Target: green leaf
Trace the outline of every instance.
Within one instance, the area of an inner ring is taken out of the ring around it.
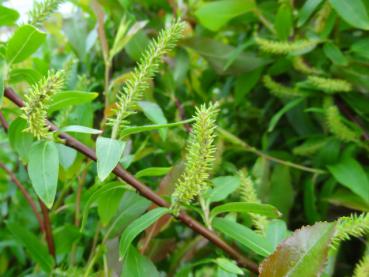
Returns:
[[[369,52],[367,51],[369,48],[369,38],[365,38],[358,40],[351,45],[351,51],[364,58],[369,59]]]
[[[289,232],[287,228],[286,224],[283,220],[275,219],[273,220],[269,220],[266,229],[265,233],[265,237],[268,241],[273,247],[274,251],[277,248],[278,244],[288,237],[289,236]]]
[[[331,173],[338,182],[352,191],[369,204],[369,181],[365,171],[361,165],[355,160],[347,157],[342,160],[338,163],[333,165],[329,165],[328,168]]]
[[[225,0],[221,1],[215,1],[202,4],[199,9],[195,13],[195,15],[203,26],[213,31],[217,31],[223,26],[230,20],[238,16],[251,11],[256,8],[255,1],[253,0]]]
[[[126,143],[126,142],[121,141],[109,138],[100,137],[97,138],[96,143],[97,168],[98,177],[102,181],[104,181],[112,171],[116,167],[122,156]]]
[[[296,106],[303,102],[304,98],[298,98],[288,102],[285,106],[276,113],[274,114],[269,123],[268,130],[268,132],[272,132],[279,121],[285,113],[292,109]]]
[[[120,242],[119,248],[120,256],[123,259],[126,255],[131,244],[137,235],[153,224],[157,220],[164,215],[169,213],[171,211],[167,208],[157,208],[148,212],[142,216],[133,221],[124,231],[121,237]]]
[[[262,72],[262,67],[261,67],[245,74],[243,74],[237,77],[235,84],[235,100],[237,104],[241,104],[244,103],[245,98],[255,86],[259,80]]]
[[[92,134],[101,134],[102,132],[103,131],[91,128],[85,126],[75,125],[68,125],[70,126],[66,126],[60,129],[61,132],[79,133]]]
[[[185,124],[190,123],[194,121],[194,119],[190,119],[186,120],[173,123],[163,124],[152,125],[136,126],[128,127],[124,129],[121,133],[121,136],[124,137],[129,136],[127,135],[135,134],[147,131],[158,130],[162,129],[163,128],[169,128],[179,126]]]
[[[216,259],[215,260],[216,264],[221,268],[226,271],[232,273],[236,274],[243,275],[243,273],[242,269],[238,267],[234,261],[224,258],[218,258]]]
[[[319,213],[317,209],[317,201],[315,191],[315,186],[312,180],[310,179],[309,179],[304,182],[304,209],[306,217],[309,223],[313,223],[319,221],[320,217]]]
[[[92,187],[91,191],[88,197],[82,213],[81,231],[83,231],[85,225],[87,221],[88,213],[92,205],[93,204],[99,200],[103,195],[107,193],[112,192],[116,193],[118,189],[120,191],[121,191],[126,189],[124,183],[123,183],[119,181],[114,181],[116,182],[112,182],[105,184],[104,184],[98,187]]]
[[[42,32],[33,26],[27,24],[18,28],[13,35],[9,40],[7,44],[6,51],[6,59],[9,64],[15,63],[19,63],[27,58],[32,54],[42,45],[46,38],[46,34]]]
[[[344,55],[338,47],[334,44],[330,42],[326,43],[325,42],[323,49],[326,56],[335,64],[336,64],[344,66],[348,64],[348,61]]]
[[[134,247],[130,246],[128,250],[126,258],[124,260],[123,267],[121,275],[123,277],[125,276],[144,277],[150,276],[155,277],[159,277],[160,275],[155,266],[148,258],[140,254],[138,250]]]
[[[223,176],[212,179],[211,181],[213,184],[215,186],[204,194],[204,197],[209,203],[221,201],[225,199],[240,186],[240,180],[238,176]]]
[[[71,167],[75,160],[77,156],[77,151],[74,149],[63,144],[61,144],[57,143],[56,145],[58,149],[59,157],[59,161],[62,167],[66,170]]]
[[[277,249],[273,254],[263,261],[259,268],[260,272],[260,277],[281,276],[298,277],[302,276],[307,277],[314,277],[319,275],[327,259],[328,248],[334,231],[334,225],[329,223],[318,223],[312,226],[308,226],[298,230],[289,238],[281,243]]]
[[[99,195],[98,204],[98,213],[101,220],[102,225],[105,227],[116,213],[118,209],[120,203],[124,192],[123,190],[125,187],[121,185],[120,188],[123,188],[119,190],[110,190],[104,191],[104,193]],[[105,186],[107,185],[102,185]]]
[[[82,235],[77,227],[71,224],[67,223],[66,224],[54,229],[53,231],[53,235],[55,243],[56,253],[59,254],[57,255],[70,253],[71,250],[73,246],[73,243],[77,241]]]
[[[151,167],[149,168],[148,168],[141,170],[135,174],[136,178],[138,178],[148,176],[162,176],[167,174],[173,168],[171,167]]]
[[[298,18],[297,27],[300,27],[305,24],[305,23],[311,16],[316,10],[323,0],[307,0],[301,9],[298,14]]]
[[[37,264],[39,264],[43,271],[50,273],[53,267],[53,260],[48,251],[45,245],[41,243],[39,239],[26,228],[23,224],[15,223],[7,223],[7,228],[15,237],[21,244],[25,246],[31,257]]]
[[[277,13],[274,24],[277,34],[278,38],[281,40],[287,40],[291,34],[292,33],[293,25],[293,20],[292,9],[289,3],[287,2],[282,2],[277,12]]]
[[[294,196],[295,194],[292,185],[290,172],[288,167],[280,165],[277,165],[274,170],[271,177],[271,182],[270,186],[271,188],[269,194],[269,199],[268,203],[276,207],[282,213],[284,218],[287,218],[290,210],[294,201]]]
[[[322,199],[322,200],[327,201],[332,204],[334,205],[346,207],[350,209],[366,212],[369,212],[369,203],[366,202],[360,197],[348,190],[343,188],[338,188],[334,193],[329,195],[329,196]]]
[[[139,101],[138,104],[139,106],[143,111],[146,117],[154,123],[160,125],[167,124],[168,122],[162,110],[158,104],[151,102],[143,101]],[[165,140],[167,135],[167,130],[162,128],[159,131],[160,135],[163,140]]]
[[[250,229],[240,224],[230,220],[221,218],[215,218],[212,225],[215,229],[219,231],[240,243],[256,253],[260,255],[265,257],[271,254],[273,250],[272,246],[267,240]]]
[[[239,54],[239,55],[229,67],[225,68],[225,66],[234,53],[235,48],[212,39],[204,37],[194,37],[182,41],[182,44],[188,47],[193,49],[201,55],[214,69],[218,74],[240,74],[249,72],[261,67],[269,63],[271,61],[267,58],[258,56],[253,52],[243,52]]]
[[[9,74],[9,83],[15,84],[21,82],[26,81],[28,84],[33,85],[39,81],[42,77],[42,75],[37,71],[33,69],[28,69],[14,68],[16,69],[12,69]]]
[[[74,91],[63,91],[53,95],[50,100],[50,104],[48,109],[49,113],[53,112],[72,105],[78,105],[90,102],[95,99],[98,95],[99,94],[94,92]]]
[[[333,8],[338,14],[342,19],[352,26],[360,29],[369,30],[369,17],[367,12],[367,8],[362,0],[352,0],[348,1],[336,0],[329,0],[329,1]]]
[[[228,212],[251,213],[258,214],[266,216],[270,218],[276,218],[280,217],[280,213],[276,208],[271,205],[265,204],[252,203],[244,202],[232,202],[217,206],[211,210],[211,217],[215,217],[217,215],[221,213]]]
[[[0,26],[8,25],[12,25],[16,22],[19,17],[19,13],[15,10],[2,6],[0,6]]]
[[[33,138],[31,134],[23,131],[27,128],[27,122],[26,120],[21,118],[17,118],[10,124],[8,134],[11,147],[17,152],[21,159],[23,161],[27,162],[28,160],[28,156],[31,146],[33,142]]]
[[[57,186],[59,167],[59,159],[58,150],[54,142],[50,141],[38,141],[33,144],[30,150],[29,157],[28,172],[34,189],[36,193],[49,209],[52,207],[55,198]]]
[[[121,234],[124,229],[135,219],[137,218],[147,210],[151,204],[151,202],[145,198],[140,196],[135,192],[131,191],[127,191],[124,195],[121,203],[121,208],[119,211],[118,215],[109,226],[109,238],[113,238]]]

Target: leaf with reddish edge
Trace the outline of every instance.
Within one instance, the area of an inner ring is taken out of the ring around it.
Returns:
[[[320,222],[310,226],[306,226],[294,232],[292,236],[283,241],[278,247],[275,252],[263,261],[259,268],[260,273],[259,277],[281,277],[285,276],[294,277],[298,277],[302,276],[307,277],[313,277],[318,276],[327,258],[328,248],[334,232],[335,224],[324,222]]]

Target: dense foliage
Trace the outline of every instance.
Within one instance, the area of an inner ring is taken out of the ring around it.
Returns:
[[[213,1],[193,0],[38,0],[26,19],[19,19],[19,12],[0,0],[0,207],[0,276],[289,276],[293,277],[328,276],[369,277],[369,143],[369,2],[365,0],[217,0]],[[61,5],[72,7],[70,13],[57,12]]]

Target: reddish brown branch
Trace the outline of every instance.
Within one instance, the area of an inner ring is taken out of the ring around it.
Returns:
[[[0,112],[0,123],[3,127],[6,133],[8,130],[9,126],[6,120],[1,111]]]
[[[177,218],[184,223],[194,231],[209,240],[215,245],[230,255],[234,259],[236,260],[239,265],[243,266],[256,273],[258,272],[258,268],[257,264],[241,254],[238,250],[231,246],[223,240],[216,234],[208,229],[185,213],[183,211]],[[142,183],[119,165],[112,171],[115,175],[133,187],[143,196],[159,206],[168,207],[169,205],[165,200],[155,193],[148,187]],[[96,152],[66,133],[60,133],[59,137],[64,140],[66,145],[71,147],[93,160],[96,161]],[[22,100],[11,88],[5,88],[5,96],[19,107],[23,107],[24,105]],[[50,130],[56,131],[57,127],[51,123],[49,123]]]
[[[2,168],[9,176],[11,180],[17,187],[21,192],[30,206],[40,226],[41,231],[45,233],[45,227],[41,216],[39,212],[36,204],[28,192],[25,188],[17,178],[15,174],[11,171],[1,162],[0,163],[0,168]]]
[[[45,236],[48,247],[49,252],[55,259],[55,249],[52,231],[51,223],[49,217],[49,213],[47,208],[43,202],[39,199],[40,206],[41,208],[45,226]]]

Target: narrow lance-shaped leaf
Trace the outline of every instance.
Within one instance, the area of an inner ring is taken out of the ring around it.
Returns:
[[[52,207],[55,197],[56,193],[58,177],[59,165],[59,161],[58,150],[54,142],[48,141],[40,141],[34,143],[31,148],[29,155],[29,159],[28,170],[31,181],[34,189],[36,193],[49,209]]]
[[[273,250],[272,246],[267,240],[250,229],[236,222],[229,220],[221,218],[215,218],[213,221],[213,227],[220,232],[226,235],[247,247],[248,248],[258,254],[265,257],[271,254]]]
[[[11,223],[7,223],[7,227],[11,233],[12,233],[19,242],[25,246],[31,257],[44,271],[50,273],[52,269],[53,265],[53,259],[49,254],[46,246],[42,244],[36,236],[29,231],[21,224]]]
[[[229,212],[251,213],[257,214],[264,215],[271,218],[277,218],[281,215],[279,211],[274,207],[272,205],[255,203],[239,202],[231,202],[218,206],[211,210],[211,216],[214,217],[220,213]]]
[[[136,236],[150,226],[157,220],[162,216],[168,213],[169,213],[169,209],[165,208],[157,208],[155,209],[150,211],[145,214],[139,218],[133,221],[125,230],[122,235],[120,240],[120,244],[119,248],[120,256],[123,259],[126,255],[129,248]]]

